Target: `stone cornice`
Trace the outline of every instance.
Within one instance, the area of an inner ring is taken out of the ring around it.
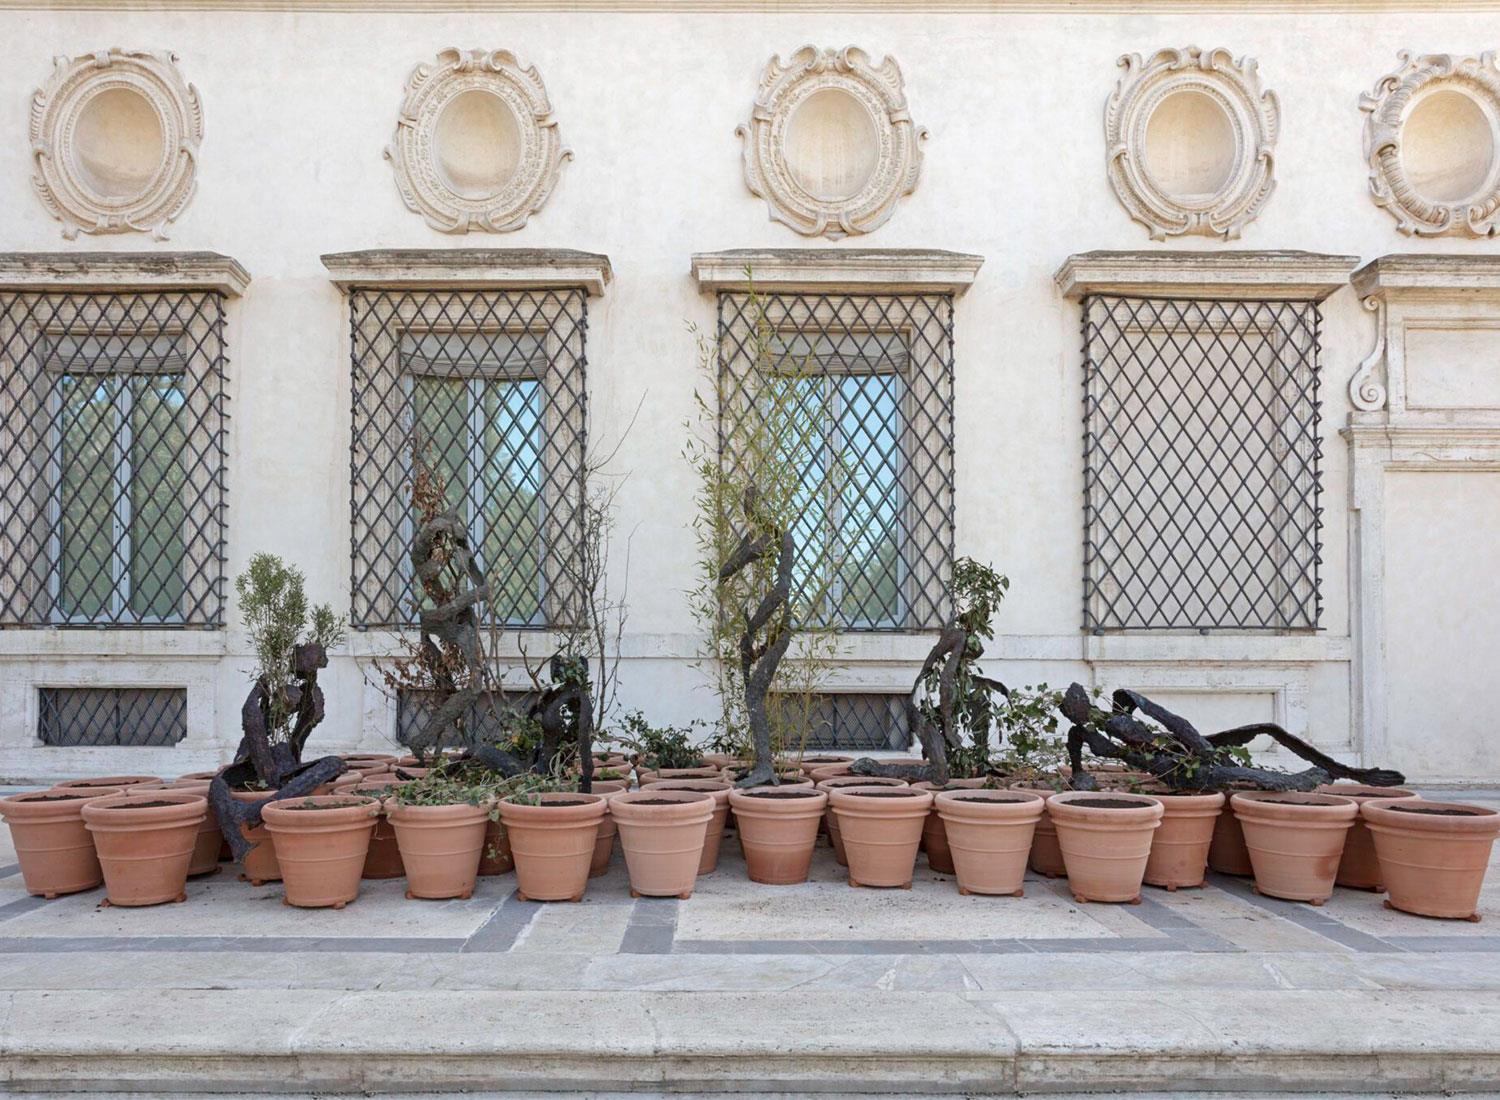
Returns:
[[[1434,12],[1453,14],[1500,12],[1500,0],[0,0],[0,10],[46,11],[247,11],[357,13],[376,12],[520,12],[760,13],[779,14],[789,12],[963,14],[1051,13],[1056,14],[1123,14],[1127,15],[1240,13],[1255,14],[1387,14]]]
[[[1091,294],[1114,294],[1143,297],[1195,297],[1237,299],[1322,300],[1347,283],[1358,257],[1296,251],[1202,251],[1097,251],[1071,255],[1054,276],[1062,296],[1074,299]]]
[[[1500,293],[1500,256],[1484,254],[1398,254],[1381,256],[1355,271],[1350,279],[1361,299],[1393,292],[1443,295],[1459,292],[1477,292]]]
[[[121,290],[144,289],[209,289],[232,297],[242,294],[251,280],[247,271],[233,258],[215,252],[0,252],[0,290]]]
[[[416,287],[461,287],[479,289],[527,289],[581,286],[590,296],[600,296],[613,277],[608,256],[569,249],[375,249],[322,255],[321,259],[333,282],[343,290],[353,286]]]
[[[745,290],[752,285],[763,290],[847,290],[962,294],[972,283],[984,260],[981,256],[940,250],[902,249],[737,249],[693,255],[690,269],[702,292]]]

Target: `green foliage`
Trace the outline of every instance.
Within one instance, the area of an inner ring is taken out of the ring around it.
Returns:
[[[654,770],[665,768],[690,768],[703,766],[704,760],[701,750],[690,742],[691,728],[652,727],[640,711],[631,711],[621,721],[622,730],[613,737],[638,753],[641,766]]]
[[[265,682],[269,698],[268,733],[273,741],[286,739],[291,712],[287,702],[287,690],[294,682],[295,647],[309,642],[329,649],[343,640],[345,622],[326,604],[308,607],[303,573],[274,554],[258,553],[251,558],[246,571],[236,578],[235,585],[242,619],[258,662],[251,675]]]
[[[997,683],[983,676],[977,664],[984,651],[983,642],[994,637],[993,618],[1008,590],[1010,580],[989,566],[965,556],[954,563],[951,591],[955,622],[965,635],[954,683],[953,714],[954,731],[964,743],[947,748],[950,770],[954,777],[982,776],[989,769],[991,752],[990,732],[996,721]],[[919,686],[923,692],[917,705],[926,723],[941,728],[940,698],[943,669],[941,663],[929,670]]]
[[[1023,778],[1032,778],[1055,772],[1067,761],[1067,746],[1057,731],[1062,694],[1044,684],[1013,688],[1008,696],[1001,696],[995,705],[995,727],[1001,738],[1000,753],[993,763],[1001,772]]]

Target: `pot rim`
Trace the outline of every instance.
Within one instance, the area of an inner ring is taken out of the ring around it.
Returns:
[[[1119,791],[1069,791],[1057,793],[1047,800],[1047,810],[1055,817],[1070,818],[1075,821],[1091,820],[1096,822],[1117,821],[1123,824],[1140,824],[1159,820],[1165,814],[1165,806],[1157,797]],[[1102,807],[1078,804],[1087,799],[1127,800],[1135,804],[1130,807]],[[1061,806],[1062,814],[1057,812]]]
[[[53,790],[87,789],[93,787],[127,787],[143,783],[158,782],[164,781],[162,776],[134,775],[120,775],[103,777],[83,777],[76,779],[63,781],[53,785]]]
[[[86,802],[82,815],[87,823],[109,826],[164,825],[202,819],[208,812],[207,799],[202,795],[184,791],[147,790],[135,794],[127,792]],[[140,804],[164,801],[171,804],[164,806],[145,806]]]
[[[1360,813],[1360,804],[1353,799],[1310,792],[1257,791],[1253,792],[1235,792],[1230,799],[1230,804],[1237,813],[1247,813],[1265,818],[1289,818],[1302,817],[1309,820],[1320,819],[1330,821],[1354,820]]]
[[[1326,794],[1353,799],[1357,802],[1368,800],[1403,800],[1422,797],[1416,792],[1405,788],[1395,787],[1378,787],[1370,785],[1347,783],[1320,784],[1313,793]]]
[[[1452,801],[1441,802],[1422,799],[1393,798],[1365,801],[1360,807],[1360,815],[1369,827],[1378,831],[1407,831],[1431,834],[1493,836],[1500,834],[1500,811],[1475,804]],[[1461,815],[1428,814],[1397,810],[1392,807],[1420,800],[1427,809],[1459,809],[1467,811]]]
[[[802,793],[792,795],[776,793],[786,788],[787,784],[776,786],[767,786],[744,789],[732,788],[729,795],[730,804],[738,814],[743,811],[753,816],[758,813],[776,815],[820,815],[829,803],[828,793],[809,786],[799,786],[795,789]]]
[[[357,820],[378,815],[381,802],[377,798],[345,792],[322,795],[311,795],[281,800],[270,804],[261,811],[264,822],[289,823],[293,821],[306,821],[316,824],[328,823],[332,820]],[[311,809],[305,808],[308,802],[317,804]]]
[[[636,791],[619,793],[609,800],[610,815],[620,821],[644,821],[668,819],[675,823],[690,823],[711,818],[717,805],[713,792],[657,790],[653,787]],[[641,805],[649,799],[665,799],[673,805]]]
[[[844,787],[867,786],[873,786],[886,788],[904,786],[912,786],[907,781],[898,777],[858,777],[845,774],[827,778],[815,783],[815,788],[826,791]]]
[[[988,804],[1027,804],[1036,803],[1045,804],[1046,800],[1039,792],[1002,789],[990,789],[978,788],[974,789],[946,790],[934,792],[934,802],[945,804],[958,803],[967,805]]]
[[[12,815],[18,820],[36,821],[45,818],[61,819],[80,818],[82,806],[92,801],[124,794],[127,788],[113,788],[109,789],[71,788],[60,789],[55,787],[22,792],[0,797],[0,818],[9,819]],[[55,796],[49,800],[39,797],[44,795]]]

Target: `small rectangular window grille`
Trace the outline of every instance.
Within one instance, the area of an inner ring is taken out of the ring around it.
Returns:
[[[793,696],[771,696],[768,702],[775,724],[782,728],[786,751],[796,750],[796,740],[804,723],[807,735],[802,747],[806,752],[835,750],[852,751],[901,751],[909,748],[912,740],[906,712],[907,693],[856,692],[818,694],[809,701]]]
[[[799,501],[794,603],[816,624],[844,630],[881,631],[936,629],[946,620],[953,547],[953,395],[952,300],[950,295],[755,294],[726,292],[719,295],[718,339],[721,398],[719,437],[722,462],[732,477],[747,474],[753,461],[748,439],[768,385],[792,385],[795,399],[787,404],[801,427],[782,459],[797,472]]]
[[[414,522],[410,496],[414,447],[444,480],[449,504],[466,517],[475,554],[491,583],[490,614],[509,627],[542,627],[561,624],[567,616],[569,560],[578,550],[580,482],[586,443],[585,353],[586,295],[582,289],[503,291],[357,289],[351,292],[353,431],[351,470],[353,625],[357,628],[412,626],[417,622],[417,599],[408,557]]]
[[[506,740],[507,734],[503,718],[506,707],[524,714],[532,698],[529,692],[503,691],[490,696],[483,696],[469,707],[465,717],[464,744],[496,744]],[[397,696],[397,740],[403,745],[411,745],[413,738],[425,730],[438,705],[435,693],[429,690],[401,689]],[[451,746],[451,736],[445,742]]]
[[[38,738],[44,745],[59,747],[94,747],[117,746],[166,747],[182,741],[187,733],[185,688],[44,688],[39,691]]]
[[[1095,632],[1176,628],[1285,631],[1317,629],[1320,616],[1320,499],[1319,308],[1314,302],[1150,299],[1095,295],[1084,299],[1085,383],[1085,629]]]
[[[127,293],[0,293],[0,626],[221,626],[223,621],[226,396],[223,298],[215,291]]]

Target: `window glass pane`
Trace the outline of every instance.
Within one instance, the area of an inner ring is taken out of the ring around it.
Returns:
[[[896,626],[905,619],[903,564],[900,557],[901,525],[904,502],[900,479],[901,399],[905,384],[898,374],[850,375],[838,379],[839,413],[838,446],[845,472],[839,499],[837,530],[839,573],[835,586],[840,616],[855,626]]]
[[[482,561],[492,581],[492,601],[508,623],[537,623],[542,621],[544,577],[542,566],[543,541],[542,390],[538,381],[484,383],[483,458]]]
[[[177,375],[138,375],[130,378],[132,423],[130,457],[130,611],[136,616],[157,621],[179,617],[184,593],[185,524],[183,455],[184,451],[182,377]]]
[[[93,374],[63,376],[61,380],[59,511],[60,610],[65,617],[94,618],[109,616],[115,583],[117,468],[122,460],[116,445],[119,423],[115,401],[120,389],[118,377]]]

